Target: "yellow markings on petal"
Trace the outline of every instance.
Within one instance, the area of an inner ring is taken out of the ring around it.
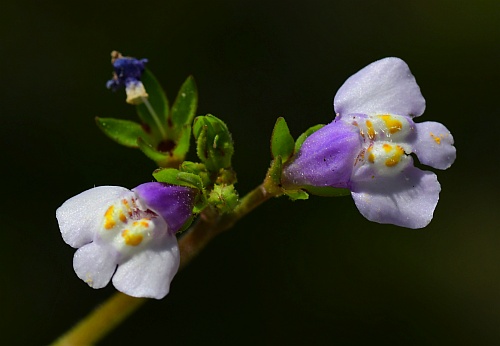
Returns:
[[[124,229],[121,235],[124,239],[125,243],[130,246],[136,246],[140,244],[141,243],[143,239],[143,235],[130,232],[128,229]]]
[[[105,213],[104,218],[105,218],[104,227],[105,229],[109,230],[113,228],[116,224],[114,217],[114,206],[110,206]]]
[[[370,163],[374,163],[375,161],[375,155],[373,153],[372,147],[370,147],[367,149],[368,155],[368,160]]]
[[[120,211],[119,218],[121,222],[125,223],[127,220],[126,216],[123,214],[124,213]]]
[[[370,120],[366,120],[366,124],[368,137],[371,141],[372,140],[375,138],[375,133],[376,135],[373,124]]]
[[[397,119],[391,115],[387,114],[383,115],[379,115],[378,117],[382,119],[384,121],[385,125],[388,130],[390,134],[394,134],[402,130],[403,126],[403,125],[400,120]]]
[[[401,160],[404,154],[404,152],[403,148],[399,146],[395,146],[394,151],[395,151],[393,155],[387,159],[386,158],[385,165],[388,167],[392,167],[397,165]],[[390,151],[394,149],[389,145],[388,144],[384,144],[384,149],[387,153],[386,145],[390,147]]]
[[[140,226],[144,228],[145,228],[149,227],[149,223],[143,219],[140,221],[134,221],[132,225],[135,227]]]
[[[430,131],[430,135],[433,140],[439,145],[441,144],[441,138],[440,136],[436,136],[431,132]]]

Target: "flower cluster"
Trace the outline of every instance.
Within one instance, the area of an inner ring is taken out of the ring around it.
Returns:
[[[413,119],[424,113],[425,101],[414,78],[405,62],[397,58],[385,58],[369,65],[348,79],[339,90],[334,98],[335,120],[312,134],[305,141],[294,159],[284,167],[283,180],[285,186],[297,186],[307,189],[306,186],[348,188],[360,212],[369,220],[381,223],[388,223],[411,228],[425,227],[431,220],[439,198],[440,186],[435,173],[414,168],[411,153],[415,153],[421,163],[439,169],[447,169],[454,162],[456,155],[452,136],[445,126],[436,122],[415,123]]]
[[[106,85],[108,89],[115,91],[125,86],[127,98],[125,102],[136,105],[142,103],[144,98],[148,98],[148,95],[141,80],[141,78],[145,70],[145,64],[149,61],[146,59],[139,60],[135,58],[122,56],[122,54],[114,50],[111,54],[111,60],[114,70],[113,78],[108,81]]]
[[[190,188],[159,183],[146,183],[136,187],[131,191],[125,188],[116,186],[103,186],[93,188],[71,198],[56,210],[56,215],[64,242],[77,249],[74,258],[74,269],[79,278],[85,281],[90,287],[101,288],[107,285],[112,278],[113,285],[120,291],[135,297],[147,297],[161,299],[168,293],[170,284],[179,267],[180,259],[179,250],[175,234],[191,216],[196,193]]]

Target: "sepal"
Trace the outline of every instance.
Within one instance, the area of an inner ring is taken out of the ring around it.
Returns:
[[[200,159],[205,165],[208,170],[213,172],[217,172],[221,169],[231,167],[231,159],[234,152],[234,148],[231,135],[225,123],[216,117],[210,114],[205,116],[199,116],[194,120],[193,127],[193,134],[196,140],[197,146],[197,154]]]
[[[170,116],[168,119],[168,124],[172,129],[173,137],[180,138],[186,126],[190,127],[196,112],[198,101],[198,94],[196,85],[193,77],[189,76],[181,87],[171,109]]]
[[[220,185],[216,184],[210,192],[208,199],[208,203],[216,207],[221,213],[225,213],[232,212],[238,203],[239,199],[237,191],[234,189],[234,185]]]
[[[183,158],[175,155],[172,155],[168,152],[163,152],[156,149],[150,144],[145,141],[144,139],[139,137],[137,140],[137,144],[139,148],[145,155],[156,163],[160,167],[178,167]]]
[[[293,138],[290,133],[289,129],[285,120],[283,117],[279,117],[276,122],[272,133],[271,140],[271,151],[273,158],[281,155],[282,163],[284,163],[293,155],[294,151],[294,147],[295,143]]]
[[[203,190],[203,182],[200,176],[198,175],[186,172],[182,172],[177,169],[171,168],[161,168],[153,171],[153,176],[158,182],[194,188],[199,190]]]
[[[313,126],[308,129],[298,137],[295,143],[295,145],[294,152],[297,153],[300,149],[302,145],[307,138],[308,137],[318,130],[325,126],[326,125],[320,124]]]

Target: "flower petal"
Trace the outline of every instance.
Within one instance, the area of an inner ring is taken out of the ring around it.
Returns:
[[[113,278],[113,285],[120,291],[128,295],[135,297],[144,297],[162,299],[168,294],[171,281],[175,275],[179,267],[180,261],[180,256],[179,249],[176,237],[170,234],[166,234],[161,243],[144,250],[130,258],[129,260],[119,265],[117,270]]]
[[[116,268],[116,261],[118,254],[107,247],[95,242],[85,245],[76,251],[73,262],[74,269],[78,277],[84,281],[91,287],[96,289],[104,287],[108,284]]]
[[[181,228],[184,223],[192,216],[193,205],[196,194],[194,190],[190,188],[181,186],[175,186],[156,182],[152,182],[139,185],[132,190],[144,201],[147,207],[162,217],[168,224],[170,232],[174,233]]]
[[[431,220],[439,198],[440,185],[434,173],[417,169],[411,165],[397,176],[388,177],[371,175],[370,171],[364,167],[357,171],[353,179],[351,193],[357,207],[361,214],[371,221],[386,224],[386,223],[415,229],[425,227]]]
[[[425,101],[416,82],[407,65],[404,61],[398,58],[391,57],[379,60],[367,66],[349,78],[345,82],[338,91],[334,99],[334,106],[335,112],[342,115],[346,115],[352,113],[363,113],[368,115],[389,113],[390,114],[412,116],[412,117],[421,115],[425,109]]]
[[[424,122],[422,123],[416,123],[416,139],[413,145],[413,152],[415,152],[420,162],[426,165],[439,169],[445,169],[449,168],[456,158],[456,150],[453,144],[454,142],[453,137],[446,127],[440,123],[434,122]]]
[[[299,186],[311,185],[314,186],[327,186],[341,188],[346,188],[351,175],[355,160],[358,154],[361,150],[361,138],[358,128],[347,123],[339,118],[315,132],[306,139],[295,159],[283,169],[283,177],[284,183]]]
[[[56,215],[63,240],[72,247],[77,248],[92,241],[97,230],[103,220],[98,216],[103,215],[109,203],[115,200],[132,193],[130,190],[117,186],[100,186],[85,191],[69,199],[60,206],[56,211]]]

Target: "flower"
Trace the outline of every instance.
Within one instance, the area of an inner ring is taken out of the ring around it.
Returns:
[[[283,168],[283,182],[285,186],[348,188],[358,209],[368,220],[411,228],[423,228],[430,222],[439,198],[440,186],[435,173],[414,168],[411,153],[415,154],[421,163],[439,169],[448,169],[456,158],[453,137],[444,125],[436,122],[415,123],[412,119],[421,115],[425,108],[425,101],[414,78],[405,62],[395,57],[379,60],[367,66],[349,78],[341,87],[334,98],[335,120],[312,134],[305,141],[293,160]]]
[[[111,62],[114,68],[113,78],[108,81],[106,85],[108,89],[115,91],[125,86],[127,97],[126,102],[135,105],[142,103],[144,98],[149,97],[141,81],[141,78],[145,70],[145,64],[149,61],[146,59],[139,60],[131,57],[123,57],[121,53],[114,51],[111,54]]]
[[[175,234],[191,216],[195,196],[195,192],[190,188],[153,182],[140,185],[132,190],[117,186],[100,186],[85,191],[67,200],[56,210],[56,216],[63,239],[67,244],[78,249],[74,256],[73,264],[76,274],[90,286],[97,289],[106,286],[112,278],[113,285],[120,291],[134,297],[147,297],[161,299],[167,295],[171,281],[178,270],[180,259],[179,249]]]

